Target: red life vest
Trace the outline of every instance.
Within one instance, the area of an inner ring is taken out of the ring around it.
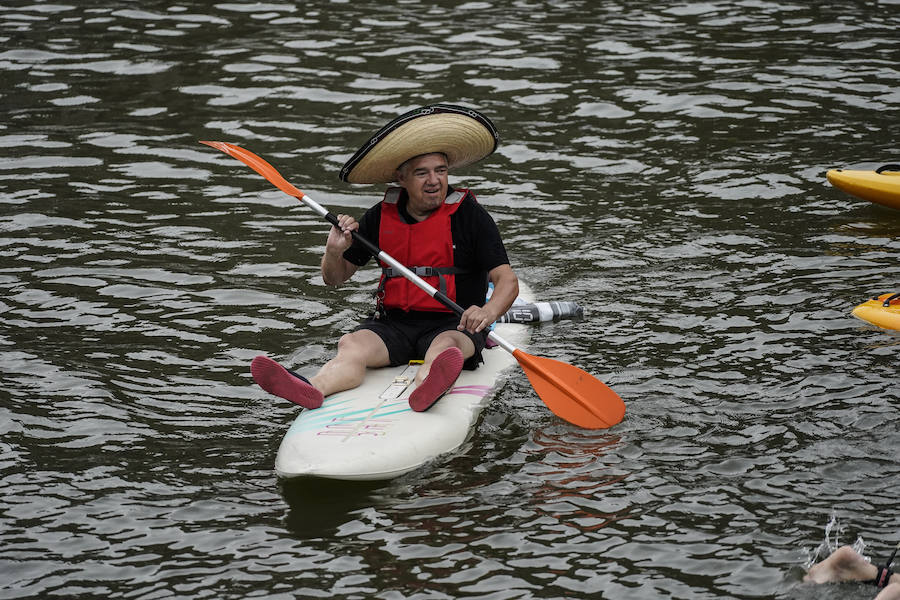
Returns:
[[[400,216],[397,204],[402,188],[388,188],[382,203],[379,233],[379,245],[382,250],[415,273],[431,285],[456,302],[456,289],[455,274],[461,271],[454,266],[453,242],[451,232],[450,219],[470,192],[465,189],[452,191],[446,198],[444,204],[423,221],[409,224]],[[379,306],[388,309],[447,312],[453,312],[400,274],[394,274],[390,266],[382,262],[382,274],[379,286]]]

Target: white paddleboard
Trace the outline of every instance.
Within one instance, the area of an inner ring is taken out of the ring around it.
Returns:
[[[302,411],[283,438],[276,457],[275,470],[281,479],[308,476],[347,480],[385,480],[412,471],[438,456],[455,450],[465,442],[481,410],[489,400],[495,384],[509,367],[518,363],[503,347],[485,348],[483,355],[484,361],[475,371],[463,370],[453,387],[426,412],[416,413],[409,407],[408,399],[418,364],[368,370],[362,386],[326,397],[320,409]],[[495,330],[501,337],[520,349],[528,340],[530,325],[517,323],[498,323]],[[531,297],[525,285],[520,281],[520,297]]]

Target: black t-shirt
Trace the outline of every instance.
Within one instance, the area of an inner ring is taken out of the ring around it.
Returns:
[[[456,274],[457,295],[456,302],[464,309],[474,305],[483,306],[487,292],[488,272],[498,266],[510,263],[497,226],[488,212],[468,194],[451,217],[451,232],[454,248],[454,266],[467,272]],[[359,234],[378,246],[382,202],[367,210],[359,222]],[[364,266],[373,256],[362,244],[356,242],[342,254],[345,259],[358,266]],[[404,189],[397,201],[400,217],[410,224],[417,222],[406,210],[408,197]],[[448,188],[449,195],[454,189]]]

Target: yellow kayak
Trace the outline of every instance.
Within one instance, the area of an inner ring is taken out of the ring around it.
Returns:
[[[871,324],[887,329],[900,330],[900,293],[883,294],[859,305],[852,312],[853,316]]]
[[[837,169],[827,171],[826,176],[829,182],[834,186],[856,197],[896,209],[900,209],[900,165],[885,165],[874,171]]]

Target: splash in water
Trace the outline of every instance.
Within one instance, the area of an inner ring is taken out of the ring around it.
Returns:
[[[824,539],[813,552],[806,548],[806,559],[803,566],[807,570],[813,566],[818,561],[820,556],[827,557],[841,545],[839,541],[840,536],[843,532],[843,527],[834,513],[825,527],[825,532]],[[862,537],[858,536],[856,540],[850,547],[869,562],[870,559],[864,555],[866,544]]]

